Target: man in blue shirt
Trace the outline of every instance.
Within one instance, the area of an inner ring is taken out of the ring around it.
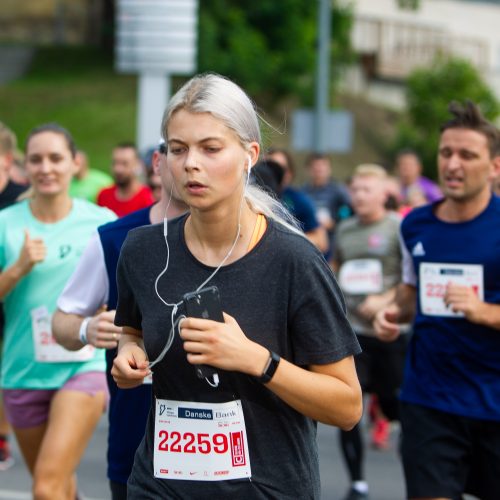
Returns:
[[[326,254],[328,250],[328,246],[327,233],[318,220],[313,202],[309,197],[291,185],[294,174],[294,166],[290,155],[286,150],[277,148],[270,148],[266,154],[264,161],[273,161],[283,169],[283,175],[279,188],[278,195],[282,202],[299,223],[307,238],[322,252]]]
[[[306,168],[309,178],[309,182],[303,186],[302,191],[309,196],[315,206],[317,216],[321,224],[328,232],[330,243],[330,250],[333,251],[336,226],[339,222],[351,216],[353,212],[350,203],[350,199],[348,191],[344,185],[334,180],[332,176],[332,167],[330,159],[327,155],[315,153],[309,156],[306,162]]]
[[[57,341],[69,350],[79,350],[85,342],[106,349],[107,373],[108,386],[110,391],[108,448],[108,475],[113,500],[126,500],[127,496],[126,484],[132,468],[135,452],[143,436],[151,402],[151,384],[146,383],[134,389],[123,390],[118,388],[110,373],[122,329],[114,325],[115,308],[117,303],[116,268],[120,250],[129,230],[143,225],[162,222],[164,217],[173,218],[185,212],[187,207],[173,194],[171,178],[165,167],[166,148],[163,142],[153,156],[153,166],[162,177],[162,194],[159,202],[151,207],[139,210],[113,222],[98,228],[98,234],[88,245],[75,272],[66,286],[58,301],[58,308],[53,319],[53,331]]]
[[[408,498],[435,498],[458,499],[465,491],[485,500],[492,500],[500,498],[500,331],[500,199],[491,193],[491,182],[500,172],[500,135],[498,129],[484,118],[474,103],[468,102],[463,107],[453,102],[449,108],[454,117],[442,125],[438,153],[438,169],[444,200],[413,210],[402,222],[403,283],[398,288],[395,301],[377,314],[374,325],[380,339],[390,341],[399,335],[399,324],[414,316],[414,333],[410,343],[401,395],[402,451]]]

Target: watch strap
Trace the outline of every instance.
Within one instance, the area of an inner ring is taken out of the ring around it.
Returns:
[[[256,378],[259,382],[265,384],[270,382],[276,371],[278,367],[279,363],[281,359],[279,355],[272,351],[269,351],[270,355],[268,362],[261,376]]]

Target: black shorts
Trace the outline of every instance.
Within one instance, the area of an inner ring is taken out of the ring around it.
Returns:
[[[395,342],[383,342],[374,337],[362,335],[356,335],[363,351],[355,357],[356,368],[362,391],[377,394],[382,411],[389,420],[399,420],[399,394],[403,376],[407,342],[406,335],[401,335]]]
[[[462,493],[470,493],[483,500],[500,500],[500,422],[485,421],[458,416],[418,405],[407,403],[401,403],[402,445],[402,455],[408,498],[429,498],[442,497],[460,500]]]

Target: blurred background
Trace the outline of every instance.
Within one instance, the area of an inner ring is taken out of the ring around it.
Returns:
[[[471,99],[480,103],[484,113],[491,119],[497,120],[500,110],[500,2],[491,0],[333,0],[329,4],[330,35],[328,39],[328,109],[346,111],[352,119],[347,144],[342,151],[330,151],[336,179],[345,180],[355,166],[362,162],[377,162],[391,169],[395,152],[402,147],[417,149],[424,159],[424,174],[434,179],[437,127],[447,116],[446,106],[449,101]],[[115,44],[120,0],[3,0],[0,12],[0,120],[15,131],[22,146],[27,133],[34,125],[55,120],[72,131],[79,148],[87,152],[91,167],[108,171],[111,148],[118,142],[137,137],[138,75],[118,73],[115,58]],[[309,151],[295,147],[292,136],[294,111],[314,107],[316,89],[320,1],[304,0],[198,0],[196,11],[196,72],[214,71],[230,77],[247,90],[257,104],[263,119],[264,147],[279,146],[290,149],[297,166],[296,183],[304,180],[302,164]],[[191,74],[171,74],[171,92],[175,91]],[[142,5],[152,13],[162,4],[162,0],[143,0]],[[183,0],[164,0],[174,6],[182,7]]]

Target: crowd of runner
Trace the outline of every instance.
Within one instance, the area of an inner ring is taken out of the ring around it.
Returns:
[[[437,155],[437,184],[424,176],[417,151],[399,151],[392,170],[369,162],[356,166],[345,183],[334,179],[330,157],[314,153],[305,162],[306,185],[293,184],[296,169],[291,154],[280,147],[261,151],[259,118],[249,97],[235,83],[216,75],[200,75],[188,81],[170,100],[159,128],[161,140],[142,157],[132,142],[118,143],[111,152],[110,175],[90,167],[85,152],[78,150],[69,131],[52,122],[35,127],[28,135],[21,154],[13,131],[0,123],[0,256],[1,340],[0,474],[12,465],[9,440],[15,439],[32,478],[32,494],[35,499],[78,499],[77,466],[103,412],[109,415],[107,470],[112,500],[174,498],[320,498],[316,421],[339,427],[340,446],[351,484],[344,500],[367,500],[371,494],[364,472],[363,394],[372,427],[371,444],[385,450],[391,421],[401,421],[401,452],[408,499],[459,499],[466,492],[484,500],[500,499],[500,241],[500,131],[470,102],[449,104],[450,119],[442,125]]]

